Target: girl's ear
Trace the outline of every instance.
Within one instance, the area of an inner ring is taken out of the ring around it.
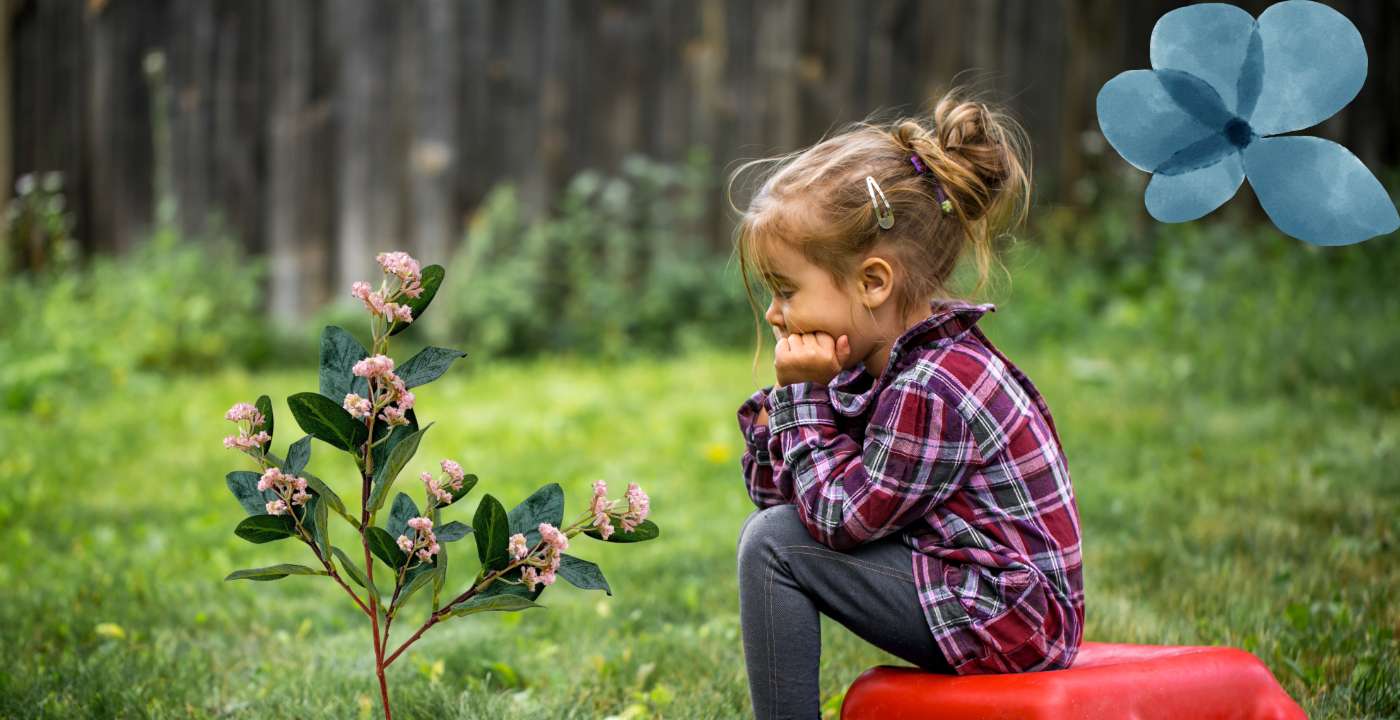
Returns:
[[[859,272],[859,290],[863,304],[872,309],[881,306],[893,293],[893,270],[889,263],[882,258],[876,257],[866,258],[861,265]]]

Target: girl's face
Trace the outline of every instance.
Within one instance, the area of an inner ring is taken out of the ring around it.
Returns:
[[[860,321],[866,313],[846,292],[838,288],[825,270],[811,263],[799,253],[782,242],[773,242],[768,258],[772,267],[768,279],[773,295],[764,317],[773,329],[775,340],[781,340],[790,334],[824,332],[834,339],[846,334],[853,350],[850,366],[859,361],[868,329]]]

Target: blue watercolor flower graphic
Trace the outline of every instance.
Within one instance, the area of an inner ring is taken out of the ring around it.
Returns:
[[[1108,81],[1097,95],[1097,114],[1104,137],[1129,164],[1153,174],[1143,199],[1151,216],[1168,223],[1196,220],[1216,209],[1233,197],[1246,177],[1271,221],[1285,234],[1318,245],[1347,245],[1400,229],[1400,215],[1380,182],[1346,147],[1318,137],[1279,134],[1309,128],[1331,117],[1355,97],[1367,76],[1367,55],[1359,32],[1343,14],[1312,0],[1287,0],[1268,7],[1256,20],[1243,9],[1223,3],[1202,3],[1165,13],[1154,26],[1150,41],[1151,70],[1127,70]]]

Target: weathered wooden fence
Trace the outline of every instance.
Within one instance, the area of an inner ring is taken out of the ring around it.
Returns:
[[[171,177],[181,227],[196,234],[216,212],[246,247],[273,259],[273,311],[295,316],[366,274],[375,249],[406,248],[425,258],[442,259],[460,235],[464,220],[492,185],[507,180],[519,184],[532,212],[546,208],[568,177],[585,168],[613,169],[627,152],[678,161],[694,145],[707,146],[720,170],[740,159],[793,149],[877,108],[915,111],[954,80],[979,82],[1007,103],[1032,136],[1040,203],[1061,199],[1094,159],[1082,151],[1085,134],[1095,132],[1094,98],[1099,86],[1121,70],[1148,67],[1148,38],[1155,19],[1181,2],[981,0],[656,0],[652,2],[505,0],[466,3],[442,0],[0,0],[9,24],[0,41],[12,86],[0,114],[12,126],[12,172],[64,171],[86,251],[120,251],[149,229],[154,210],[153,94],[142,64],[153,50],[165,56]],[[1400,164],[1400,6],[1392,0],[1331,1],[1361,28],[1370,56],[1370,75],[1358,99],[1316,133],[1343,141],[1371,166]],[[730,221],[716,198],[712,239],[718,249],[728,244]],[[1271,3],[1253,0],[1238,4],[1255,15]]]

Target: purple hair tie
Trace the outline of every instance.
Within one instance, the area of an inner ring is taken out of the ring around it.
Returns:
[[[952,209],[951,201],[947,197],[940,183],[935,175],[925,167],[917,154],[911,154],[910,160],[919,175],[928,175],[933,181],[935,189],[935,195],[940,207],[944,214],[950,213]]]

